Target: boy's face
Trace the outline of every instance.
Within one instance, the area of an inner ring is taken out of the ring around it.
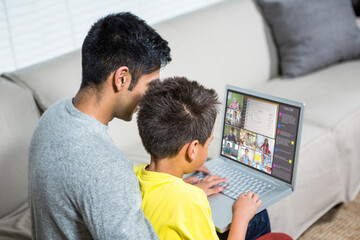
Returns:
[[[195,170],[196,170],[202,166],[206,161],[208,154],[208,149],[209,145],[213,138],[214,128],[213,126],[212,132],[209,138],[208,138],[203,146],[200,143],[199,145],[197,157],[195,160],[193,165],[194,169]]]

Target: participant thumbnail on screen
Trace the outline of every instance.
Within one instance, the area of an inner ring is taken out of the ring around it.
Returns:
[[[255,150],[263,153],[267,155],[269,155],[273,156],[274,150],[274,143],[275,143],[274,139],[272,139],[268,137],[258,134],[256,140],[255,146]]]
[[[235,144],[234,142],[223,140],[222,150],[222,154],[231,158],[235,160],[237,159],[239,149],[239,145]]]
[[[265,153],[255,151],[255,155],[254,159],[256,168],[269,174],[271,174],[272,170],[272,157],[268,155],[263,154]]]
[[[227,109],[227,110],[225,122],[227,124],[236,127],[240,127],[241,125],[241,111],[239,110],[234,110],[230,108]]]
[[[251,166],[255,167],[254,158],[254,150],[250,149],[246,147],[241,147],[240,150],[238,157],[238,160],[243,163],[248,165]]]
[[[243,108],[243,95],[231,92],[229,92],[228,95],[227,104],[227,108],[229,108],[233,110],[240,110],[240,112]]]
[[[239,144],[247,147],[253,149],[251,150],[255,150],[256,144],[255,144],[256,142],[257,134],[253,133],[254,132],[247,131],[243,129],[240,130],[240,135]]]
[[[239,142],[239,137],[240,129],[236,128],[232,126],[225,125],[224,134],[223,139],[224,139],[231,142],[238,144]]]

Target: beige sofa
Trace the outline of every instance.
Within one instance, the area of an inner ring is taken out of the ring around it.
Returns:
[[[360,139],[360,59],[337,64],[296,79],[284,80],[279,77],[277,52],[271,34],[258,9],[252,0],[224,1],[223,2],[167,21],[154,26],[164,38],[168,40],[172,51],[173,62],[162,71],[161,77],[177,75],[186,76],[216,90],[223,101],[225,83],[235,85],[306,103],[306,107],[298,168],[296,191],[288,197],[268,208],[273,231],[284,232],[296,238],[320,217],[336,204],[351,201],[360,190],[360,149],[358,145]],[[30,239],[29,210],[26,203],[27,189],[27,150],[32,133],[41,114],[51,105],[61,98],[74,96],[80,86],[81,76],[81,65],[80,52],[76,51],[66,55],[10,73],[3,73],[0,79],[0,232],[0,239]],[[136,120],[129,123],[114,119],[109,128],[109,133],[122,151],[136,163],[148,162],[149,158],[142,146],[137,130]],[[209,157],[215,156],[219,153],[221,119],[216,122],[215,136],[209,151]]]

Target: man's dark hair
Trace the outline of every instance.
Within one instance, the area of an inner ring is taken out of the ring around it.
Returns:
[[[190,81],[183,77],[166,78],[163,82],[157,81],[153,81],[150,85],[148,90],[140,103],[137,121],[142,142],[146,150],[156,159],[161,159],[176,155],[184,145],[194,140],[198,140],[202,146],[211,135],[217,113],[218,98],[214,89],[207,89],[194,81]]]
[[[161,38],[159,34],[143,20],[128,12],[111,14],[96,21],[89,31],[82,45],[82,79],[81,88],[88,87],[100,88],[102,84],[112,72],[116,71],[120,66],[128,66],[132,79],[128,90],[132,90],[141,76],[145,74],[149,74],[161,68],[171,61],[170,52],[167,41]]]

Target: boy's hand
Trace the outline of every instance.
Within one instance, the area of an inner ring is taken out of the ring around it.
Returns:
[[[244,193],[240,194],[238,199],[233,205],[232,209],[233,215],[232,222],[229,233],[228,240],[239,239],[245,239],[247,229],[249,221],[252,219],[262,202],[261,200],[258,200],[258,194],[254,194],[250,191],[245,195]]]
[[[187,177],[189,178],[184,178],[183,181],[190,184],[195,184],[199,182],[199,179],[196,177]],[[210,174],[210,172],[206,166],[204,165],[203,165],[196,171],[201,172],[202,172],[206,174]]]
[[[260,206],[262,202],[262,201],[258,199],[259,195],[255,194],[251,191],[249,191],[246,195],[243,193],[239,196],[238,200],[234,203],[232,207],[233,217],[238,217],[247,222],[248,223],[253,217]]]
[[[203,165],[196,171],[203,172],[206,174],[210,174],[210,170],[204,165]]]
[[[205,178],[195,184],[194,185],[202,189],[205,193],[208,196],[216,194],[222,191],[224,189],[221,186],[215,187],[214,186],[222,182],[224,182],[228,180],[228,179],[213,175],[207,175]]]

